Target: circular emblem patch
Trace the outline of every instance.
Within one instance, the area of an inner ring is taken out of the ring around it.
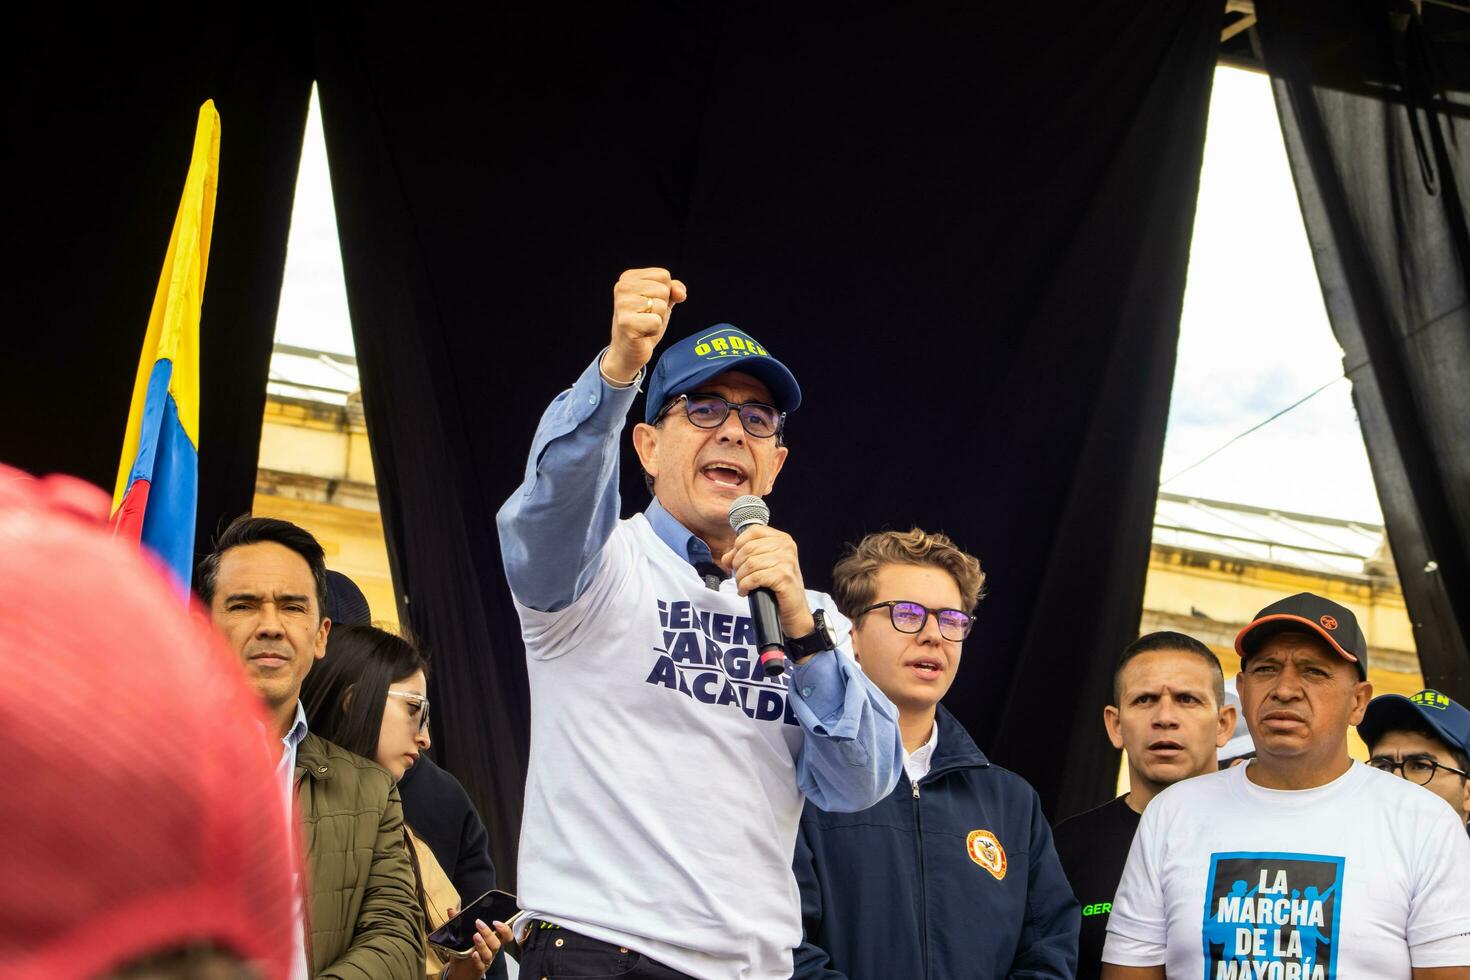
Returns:
[[[1337,620],[1333,617],[1329,615],[1324,615],[1319,620],[1322,626],[1329,631],[1335,630],[1338,626]]]
[[[1007,858],[1003,847],[994,835],[986,830],[975,830],[970,832],[967,838],[967,851],[971,860],[986,870],[997,880],[1003,880],[1007,870]]]

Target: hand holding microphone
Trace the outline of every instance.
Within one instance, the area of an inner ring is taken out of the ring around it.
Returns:
[[[735,547],[720,558],[720,564],[732,570],[740,594],[750,597],[759,655],[767,677],[783,672],[787,639],[807,637],[817,629],[816,622],[809,608],[800,569],[796,544],[790,535],[768,526],[769,510],[759,496],[747,495],[737,499],[730,509],[730,523],[737,536]]]

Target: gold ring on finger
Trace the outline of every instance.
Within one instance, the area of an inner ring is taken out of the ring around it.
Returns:
[[[645,298],[646,301],[644,307],[639,311],[643,314],[650,314],[655,312],[655,298],[647,295]]]

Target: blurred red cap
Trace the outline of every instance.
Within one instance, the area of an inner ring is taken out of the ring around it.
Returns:
[[[287,977],[292,954],[292,883],[287,824],[262,708],[242,676],[237,660],[201,614],[183,607],[174,586],[132,545],[112,538],[105,525],[110,501],[100,489],[67,477],[36,478],[0,465],[0,745],[8,749],[7,787],[0,795],[0,824],[7,838],[5,868],[0,877],[0,962],[7,977],[91,976],[118,968],[143,955],[198,944],[215,945],[254,963],[264,977]]]

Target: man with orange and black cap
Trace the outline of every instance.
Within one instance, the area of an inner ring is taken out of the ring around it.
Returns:
[[[1372,692],[1366,679],[1367,645],[1352,610],[1319,596],[1303,592],[1263,608],[1235,639],[1241,662],[1238,695],[1257,754],[1248,764],[1177,783],[1158,796],[1143,815],[1110,916],[1103,980],[1175,977],[1295,977],[1325,980],[1363,977],[1470,978],[1470,840],[1441,803],[1408,783],[1351,760],[1347,750],[1347,727],[1360,722]]]
[[[1470,711],[1441,692],[1426,688],[1411,697],[1391,694],[1372,699],[1357,729],[1370,753],[1370,765],[1385,772],[1395,773],[1444,799],[1464,824],[1470,819]]]

